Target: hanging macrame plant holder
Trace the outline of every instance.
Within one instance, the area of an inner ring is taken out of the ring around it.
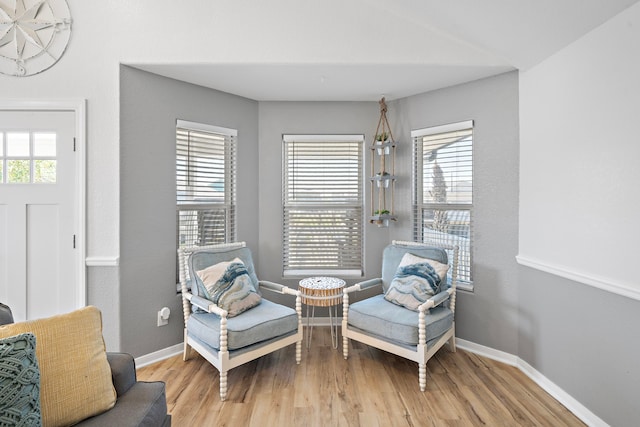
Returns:
[[[373,175],[370,179],[371,183],[371,192],[370,196],[371,204],[371,214],[369,218],[370,223],[378,225],[378,227],[387,227],[390,221],[397,221],[394,211],[395,169],[395,164],[396,144],[386,116],[387,111],[387,107],[384,96],[379,102],[380,106],[380,115],[378,123],[371,146],[371,170]]]

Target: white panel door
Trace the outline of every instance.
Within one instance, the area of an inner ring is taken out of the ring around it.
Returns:
[[[74,142],[75,114],[69,111],[0,111],[0,301],[10,306],[17,321],[41,318],[70,311],[78,307],[79,280],[76,266],[77,204],[76,183],[77,177]]]

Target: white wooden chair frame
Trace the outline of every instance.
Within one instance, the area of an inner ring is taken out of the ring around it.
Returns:
[[[421,392],[426,389],[426,363],[447,341],[452,352],[456,352],[455,341],[455,320],[451,328],[429,347],[427,348],[425,315],[428,310],[449,300],[449,308],[455,314],[456,288],[459,247],[455,246],[438,244],[433,246],[445,249],[453,250],[452,274],[451,287],[445,291],[449,298],[438,298],[439,294],[429,299],[418,307],[419,316],[418,321],[418,343],[415,349],[393,343],[369,334],[348,328],[349,294],[358,291],[376,286],[382,286],[382,278],[367,280],[353,285],[345,289],[343,293],[343,318],[342,322],[343,352],[344,359],[348,359],[348,340],[352,339],[418,363],[419,371],[419,384]],[[424,243],[401,241],[392,241],[393,245],[424,247],[430,244]]]
[[[296,297],[295,308],[298,319],[298,328],[296,333],[234,356],[230,355],[228,348],[227,332],[227,319],[228,313],[208,300],[204,305],[201,298],[196,297],[187,289],[187,283],[189,276],[188,258],[194,251],[211,248],[232,250],[246,247],[245,241],[236,243],[222,244],[206,246],[198,246],[179,249],[179,276],[181,287],[185,327],[184,328],[184,341],[183,360],[187,361],[190,356],[190,349],[193,348],[218,370],[220,374],[220,397],[222,401],[226,400],[227,392],[227,374],[229,370],[289,345],[296,343],[296,364],[300,364],[301,360],[303,334],[301,300],[301,293],[285,286],[267,281],[259,281],[259,288],[282,294],[292,295]],[[207,312],[217,314],[220,318],[220,350],[214,351],[205,347],[189,336],[186,325],[190,315],[192,303]]]

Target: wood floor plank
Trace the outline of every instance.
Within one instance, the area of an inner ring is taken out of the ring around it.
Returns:
[[[300,365],[295,364],[295,346],[290,346],[231,370],[228,374],[228,399],[221,403],[219,397],[219,372],[194,351],[190,360],[183,362],[181,355],[138,369],[138,379],[146,381],[162,380],[166,382],[167,404],[175,426],[343,426],[347,427],[370,426],[546,426],[585,426],[580,420],[516,368],[460,350],[452,354],[445,346],[427,363],[427,388],[425,392],[418,391],[418,364],[357,342],[349,342],[349,359],[343,359],[341,348],[332,349],[329,327],[315,327],[310,349],[303,345],[303,359]]]

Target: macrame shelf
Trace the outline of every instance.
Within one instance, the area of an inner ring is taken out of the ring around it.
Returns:
[[[386,115],[387,111],[387,107],[384,96],[379,102],[380,106],[380,116],[373,141],[370,148],[371,152],[371,168],[372,174],[375,173],[370,179],[371,183],[371,216],[368,218],[370,223],[378,225],[378,227],[387,227],[390,220],[395,221],[397,220],[393,210],[395,183],[395,162],[396,146]]]

